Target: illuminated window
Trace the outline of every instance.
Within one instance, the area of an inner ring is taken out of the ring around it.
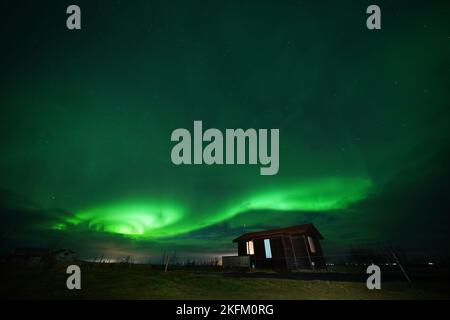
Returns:
[[[308,241],[310,249],[311,254],[312,253],[315,253],[316,251],[315,245],[314,243],[314,239],[312,237],[308,236]]]
[[[254,255],[254,248],[253,241],[247,241],[246,244],[246,251],[248,255]]]
[[[270,243],[270,239],[264,239],[265,254],[267,259],[271,259],[272,257],[272,255]]]

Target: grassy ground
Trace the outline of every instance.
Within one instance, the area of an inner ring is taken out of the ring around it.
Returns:
[[[170,270],[166,273],[162,270],[143,265],[100,265],[86,264],[81,266],[82,270],[82,290],[75,290],[71,291],[66,289],[66,275],[64,266],[56,266],[52,268],[35,267],[1,266],[0,285],[0,298],[19,299],[450,299],[450,291],[446,284],[438,279],[414,282],[411,287],[403,281],[394,281],[382,282],[382,290],[368,290],[363,282],[289,279],[239,276],[224,275],[221,271],[212,269],[200,268]]]

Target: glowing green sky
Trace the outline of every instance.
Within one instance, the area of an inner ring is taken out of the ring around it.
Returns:
[[[3,49],[0,82],[0,205],[2,220],[2,251],[17,246],[70,247],[87,258],[102,253],[119,256],[129,252],[142,256],[172,250],[185,254],[228,252],[234,249],[231,239],[246,231],[310,222],[315,223],[325,237],[324,248],[340,250],[363,243],[383,242],[424,251],[431,242],[448,243],[448,183],[450,34],[449,7],[445,2],[378,2],[382,9],[382,31],[370,32],[365,27],[365,8],[372,2],[328,4],[311,1],[181,1],[77,1],[82,9],[82,31],[70,32],[65,29],[65,8],[69,3],[45,0],[38,3],[6,0],[0,5]],[[202,120],[204,128],[280,128],[280,170],[276,176],[259,176],[259,166],[175,166],[170,162],[171,132],[178,127],[192,130],[194,120]],[[423,228],[427,229],[411,236],[409,231]]]
[[[291,187],[278,187],[278,189],[261,192],[247,198],[235,198],[232,205],[222,208],[219,203],[216,208],[208,208],[205,212],[195,211],[195,217],[192,216],[192,209],[185,208],[181,205],[167,204],[149,199],[135,200],[129,200],[117,203],[109,203],[102,206],[82,210],[74,216],[67,217],[66,222],[53,224],[53,229],[64,230],[73,226],[86,225],[89,230],[119,234],[142,239],[155,238],[178,235],[227,220],[249,210],[276,210],[281,212],[298,211],[327,211],[347,208],[356,201],[364,199],[370,185],[370,180],[334,178],[322,181],[316,181]]]

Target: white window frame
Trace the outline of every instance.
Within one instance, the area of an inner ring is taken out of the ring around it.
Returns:
[[[316,249],[314,239],[312,237],[308,236],[307,239],[308,237],[308,242],[311,254],[312,253],[316,253]]]
[[[266,259],[272,259],[272,254],[270,242],[270,239],[264,239],[264,243],[265,253]]]
[[[254,244],[252,240],[248,241],[246,241],[246,251],[247,255],[254,255]]]

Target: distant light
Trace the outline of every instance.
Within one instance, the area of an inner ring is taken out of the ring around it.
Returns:
[[[432,266],[436,263],[432,262],[428,262],[429,267],[430,266]]]
[[[398,264],[396,263],[392,263],[392,265],[396,266]]]

